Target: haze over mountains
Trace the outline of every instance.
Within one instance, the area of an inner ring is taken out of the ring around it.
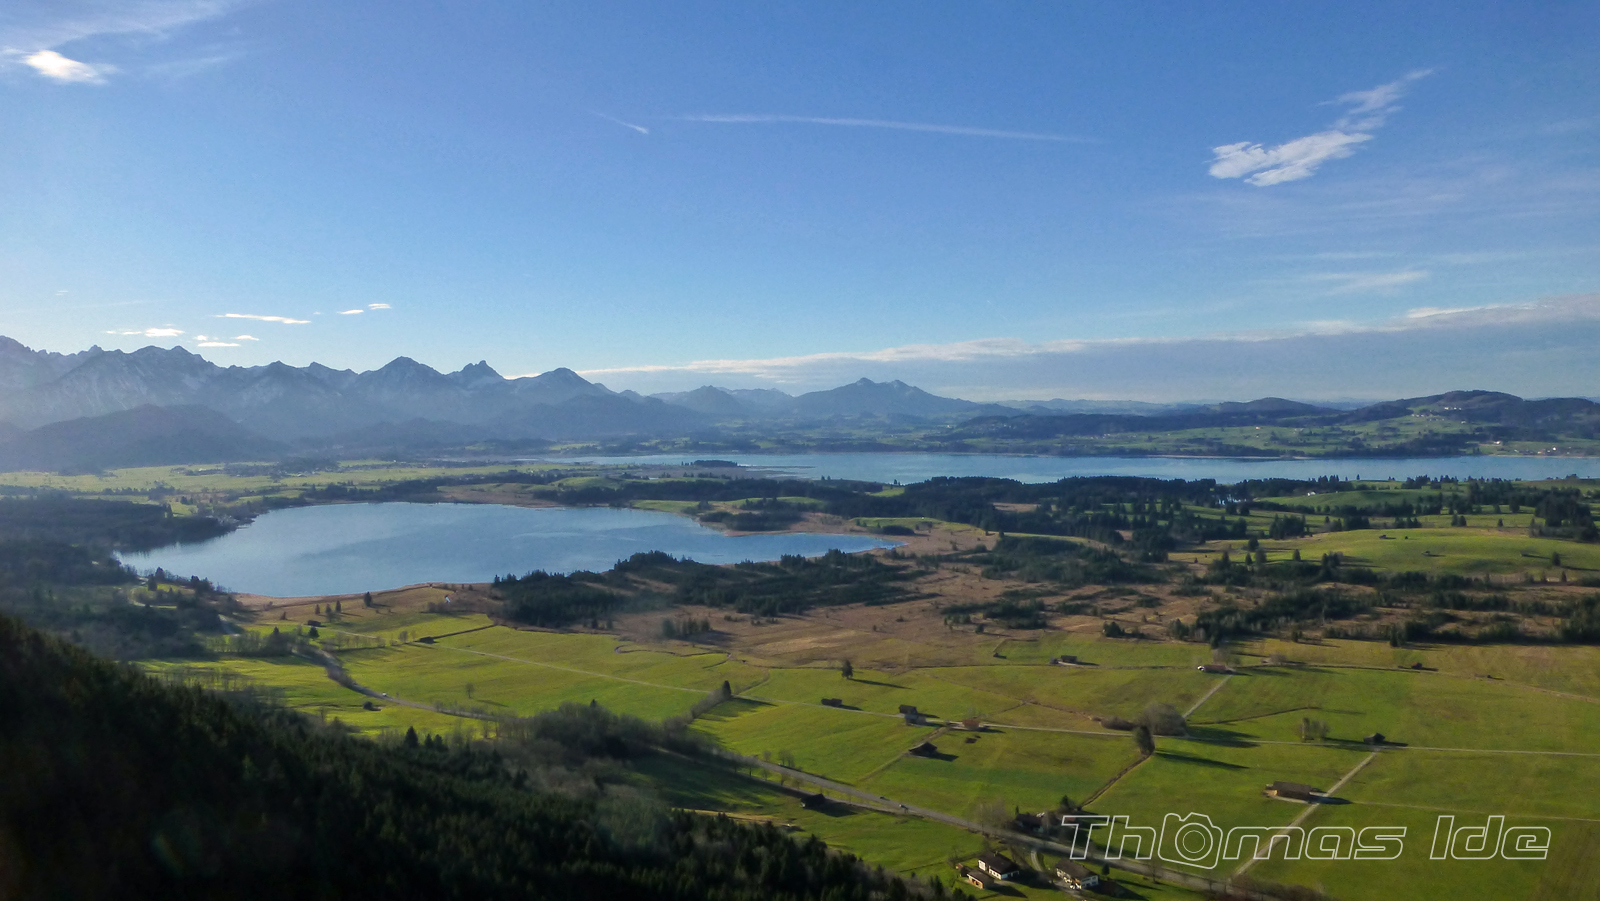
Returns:
[[[1243,403],[1165,405],[1106,401],[1054,401],[986,404],[935,395],[901,382],[858,381],[832,389],[794,396],[772,389],[726,389],[712,386],[651,396],[609,389],[563,368],[528,377],[506,379],[483,361],[446,374],[403,356],[376,370],[359,373],[312,364],[221,367],[183,349],[148,347],[130,353],[92,348],[72,355],[33,350],[0,336],[0,467],[11,469],[91,468],[277,458],[291,454],[440,449],[500,443],[525,449],[556,441],[592,441],[621,438],[724,438],[737,431],[745,442],[764,431],[825,426],[870,436],[908,428],[941,429],[951,438],[992,437],[1031,441],[1133,431],[1162,431],[1257,424],[1331,425],[1427,414],[1524,429],[1559,427],[1590,435],[1600,423],[1600,406],[1582,398],[1531,401],[1493,392],[1466,392],[1382,403],[1351,410],[1271,398]]]

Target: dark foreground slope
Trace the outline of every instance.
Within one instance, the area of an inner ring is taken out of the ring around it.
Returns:
[[[908,886],[830,852],[818,841],[799,843],[774,830],[642,806],[635,817],[578,795],[543,795],[524,787],[529,777],[492,749],[444,749],[433,742],[392,746],[346,737],[285,712],[247,707],[197,689],[172,686],[104,661],[0,616],[0,899],[104,898],[490,898],[855,899],[908,897]],[[601,709],[564,710],[568,731],[594,737],[621,721]],[[609,738],[589,752],[606,754]]]

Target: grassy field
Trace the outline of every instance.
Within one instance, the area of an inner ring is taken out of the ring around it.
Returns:
[[[1127,773],[1094,804],[1096,812],[1128,815],[1130,824],[1160,827],[1166,814],[1205,813],[1218,827],[1287,825],[1305,807],[1263,796],[1263,787],[1275,781],[1299,782],[1327,789],[1368,756],[1366,751],[1308,745],[1227,745],[1178,739],[1157,739],[1157,753]]]
[[[997,729],[980,733],[948,732],[934,740],[940,752],[938,758],[903,757],[865,782],[861,787],[898,800],[970,818],[978,804],[1000,800],[1007,811],[1017,806],[1026,811],[1052,810],[1064,795],[1080,800],[1092,793],[1138,756],[1133,744],[1125,736],[1101,737],[1015,729]]]
[[[184,671],[210,670],[241,677],[251,683],[280,691],[283,705],[326,720],[336,720],[360,732],[374,734],[397,732],[413,727],[420,733],[449,735],[461,728],[471,728],[474,724],[438,712],[379,701],[371,712],[362,706],[370,698],[330,681],[321,666],[296,658],[279,658],[268,660],[230,658],[219,661],[152,661],[143,665],[155,674],[173,677]]]
[[[1600,704],[1533,691],[1523,686],[1423,672],[1305,667],[1261,667],[1233,677],[1194,714],[1193,721],[1211,723],[1230,736],[1278,741],[1298,740],[1297,727],[1304,716],[1327,722],[1331,737],[1354,742],[1374,732],[1413,746],[1509,750],[1593,752],[1600,729]]]
[[[695,727],[736,752],[749,755],[792,753],[800,770],[852,784],[897,759],[902,753],[925,740],[934,729],[906,725],[899,717],[873,716],[821,707],[736,700],[720,706],[695,722]]]
[[[1280,655],[1286,659],[1315,664],[1338,664],[1382,668],[1403,667],[1418,663],[1453,675],[1496,678],[1555,691],[1570,692],[1600,699],[1600,648],[1590,646],[1426,644],[1397,648],[1376,641],[1324,640],[1311,643],[1295,643],[1274,639],[1265,639],[1245,644],[1242,649],[1261,656]]]
[[[1376,529],[1345,532],[1324,533],[1301,539],[1262,542],[1270,562],[1288,560],[1297,549],[1305,560],[1316,561],[1325,553],[1343,553],[1346,565],[1357,565],[1391,572],[1406,571],[1476,575],[1547,574],[1553,581],[1564,568],[1571,578],[1600,572],[1600,546],[1545,538],[1530,538],[1525,529],[1443,527],[1399,530]],[[1561,567],[1552,565],[1552,554],[1560,555]],[[1235,542],[1232,549],[1243,548],[1243,542]]]

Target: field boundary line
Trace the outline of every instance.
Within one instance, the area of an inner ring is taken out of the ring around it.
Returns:
[[[855,780],[855,785],[864,785],[874,777],[899,762],[911,753],[909,748]],[[922,742],[931,742],[935,739],[949,733],[952,727],[948,722],[943,726],[939,727],[923,738]]]
[[[1358,763],[1323,794],[1326,797],[1331,797],[1350,780],[1383,752],[1375,750]],[[1306,804],[1306,809],[1294,818],[1287,826],[1279,828],[1279,834],[1298,827],[1320,807],[1319,803]],[[1235,877],[1242,876],[1260,859],[1253,856],[1241,864],[1234,872]],[[1269,851],[1272,843],[1272,837],[1265,840]]]
[[[1185,720],[1197,710],[1235,676],[1231,673],[1219,680],[1192,705],[1184,714]]]
[[[493,658],[600,678],[607,679],[656,688],[704,695],[710,692],[706,690],[659,684],[611,674],[600,673],[554,664],[535,661],[487,652],[444,645],[434,645],[432,647]]]
[[[1114,775],[1103,785],[1078,804],[1080,810],[1086,807],[1110,789],[1123,778],[1155,755],[1142,756],[1127,765]]]
[[[1352,804],[1363,806],[1433,811],[1472,816],[1481,816],[1502,815],[1475,811],[1427,805],[1412,805],[1387,802],[1359,801],[1351,801]],[[1546,814],[1516,813],[1515,818],[1544,819],[1591,823],[1600,823],[1600,818],[1593,818]]]

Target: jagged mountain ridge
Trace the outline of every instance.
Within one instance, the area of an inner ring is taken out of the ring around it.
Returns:
[[[683,394],[646,397],[631,391],[615,392],[566,368],[514,379],[504,378],[483,360],[447,374],[405,356],[371,371],[338,370],[316,363],[300,368],[279,362],[254,367],[220,366],[184,349],[148,346],[132,352],[91,349],[71,356],[32,350],[8,338],[0,338],[0,421],[12,432],[150,407],[203,407],[220,413],[254,433],[277,441],[359,443],[361,434],[394,436],[398,424],[408,423],[434,436],[453,434],[463,440],[528,440],[625,435],[687,434],[727,420],[778,419],[806,421],[848,417],[961,419],[1010,412],[1007,408],[936,396],[899,381],[878,383],[865,379],[834,389],[794,397],[777,390],[704,388]]]

